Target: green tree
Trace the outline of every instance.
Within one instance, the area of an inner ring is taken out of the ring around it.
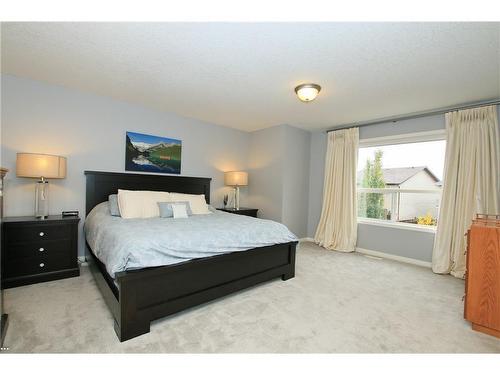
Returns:
[[[384,188],[385,186],[382,169],[382,164],[383,150],[376,150],[374,157],[374,160],[368,159],[364,171],[361,187],[366,188]],[[370,218],[383,219],[384,217],[384,195],[379,193],[366,193],[362,195],[358,209],[360,215]]]

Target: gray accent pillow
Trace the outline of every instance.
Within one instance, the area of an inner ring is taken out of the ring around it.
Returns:
[[[192,216],[192,212],[189,201],[181,201],[179,202],[158,202],[159,209],[161,218],[169,218],[173,217],[172,203],[173,204],[182,204],[186,206],[186,211],[188,216]]]
[[[121,216],[120,213],[118,203],[117,194],[112,194],[111,196],[110,194],[108,198],[109,208],[111,216]]]

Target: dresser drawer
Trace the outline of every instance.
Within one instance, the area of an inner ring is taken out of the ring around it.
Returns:
[[[34,225],[21,225],[23,226],[14,225],[10,226],[6,232],[5,230],[5,238],[6,244],[34,243],[38,243],[44,241],[67,239],[71,239],[71,226],[67,225],[49,224],[36,224]]]
[[[71,252],[71,248],[72,244],[71,240],[50,240],[46,241],[34,241],[29,243],[15,244],[9,244],[6,252],[5,250],[5,261],[41,256],[51,256],[66,252]]]
[[[5,273],[4,277],[9,278],[44,273],[77,267],[76,259],[72,259],[71,255],[66,253],[51,255],[42,255],[31,257],[6,261],[3,271]]]

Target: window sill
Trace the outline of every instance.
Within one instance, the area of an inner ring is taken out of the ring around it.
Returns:
[[[386,227],[400,229],[417,231],[431,233],[436,233],[436,227],[432,226],[421,225],[396,222],[379,220],[375,219],[363,218],[357,218],[357,222],[360,224],[365,224]]]

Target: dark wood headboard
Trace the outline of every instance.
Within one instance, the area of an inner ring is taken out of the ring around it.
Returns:
[[[98,204],[108,200],[108,195],[117,193],[118,189],[133,190],[144,190],[161,191],[194,194],[204,194],[207,202],[210,203],[210,186],[211,178],[192,177],[184,176],[158,175],[109,172],[92,171],[85,171],[86,179],[86,215]]]

